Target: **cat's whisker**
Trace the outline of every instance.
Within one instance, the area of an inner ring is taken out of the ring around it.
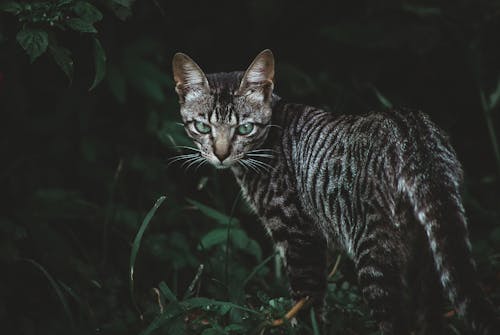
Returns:
[[[178,145],[174,147],[179,148],[191,150],[198,152],[200,152],[200,149],[194,147],[179,145]]]
[[[247,156],[256,157],[272,158],[275,157],[271,154],[266,154],[262,153],[264,154],[254,153],[248,153],[246,154]]]
[[[273,124],[268,124],[270,125],[265,126],[266,128],[275,127],[281,130],[283,129],[281,126]]]
[[[185,168],[186,166],[187,165],[194,161],[196,161],[201,157],[197,156],[195,157],[193,157],[188,159],[183,163],[181,165],[182,168]]]
[[[186,160],[197,157],[200,155],[198,154],[184,154],[186,155],[181,155],[175,156],[171,158],[168,161],[170,162],[166,165],[169,166],[174,163],[179,161]]]
[[[260,174],[260,170],[258,169],[257,168],[254,164],[254,163],[249,161],[248,159],[245,159],[243,160],[248,167],[249,168],[255,172],[255,173]]]
[[[268,164],[263,162],[256,159],[249,158],[253,163],[264,168],[266,168],[266,172],[268,172],[274,167]]]
[[[200,163],[195,167],[195,172],[206,163],[207,163],[207,160],[206,159],[202,159]]]
[[[205,159],[201,157],[199,157],[197,158],[187,165],[185,169],[187,171],[190,167],[195,165],[196,164],[204,161]]]

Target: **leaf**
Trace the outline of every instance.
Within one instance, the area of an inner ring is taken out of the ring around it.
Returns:
[[[74,69],[74,65],[73,61],[70,56],[71,56],[71,52],[67,49],[63,47],[56,45],[50,45],[49,51],[53,58],[56,63],[67,76],[70,83],[72,82],[73,78]]]
[[[219,228],[211,231],[202,237],[201,241],[200,242],[203,247],[207,249],[208,249],[216,245],[218,245],[226,242],[227,234],[227,229],[225,228]],[[233,228],[232,233],[235,232]]]
[[[72,314],[69,308],[67,300],[58,284],[47,270],[39,263],[32,259],[21,259],[31,264],[41,272],[47,279],[54,290],[60,301],[64,311],[72,327],[74,326]]]
[[[157,210],[166,198],[165,196],[161,196],[156,202],[153,207],[147,214],[142,223],[134,239],[132,246],[130,258],[129,272],[130,288],[130,292],[132,300],[137,310],[138,308],[134,296],[134,271],[135,263],[139,249],[144,233],[150,222]]]
[[[11,1],[1,4],[0,5],[0,10],[11,13],[17,14],[21,12],[23,8],[23,7],[20,3]]]
[[[496,107],[500,101],[500,78],[498,79],[497,85],[494,91],[490,94],[489,99],[489,106],[488,106],[490,111],[496,108]]]
[[[95,38],[94,39],[94,55],[95,71],[96,71],[93,83],[89,90],[89,91],[92,90],[101,82],[105,75],[106,57],[105,51],[104,50],[99,40]]]
[[[101,12],[95,7],[91,4],[87,2],[83,1],[78,1],[73,7],[73,11],[82,19],[87,22],[92,23],[102,20],[103,16]]]
[[[315,314],[314,308],[311,308],[310,311],[311,325],[312,323],[313,333],[315,335],[320,335],[319,329]]]
[[[64,22],[70,28],[76,31],[86,33],[97,33],[97,31],[91,22],[88,22],[80,18],[72,18]]]
[[[41,55],[45,52],[48,46],[48,36],[47,32],[40,29],[23,28],[22,30],[17,33],[16,38],[18,42],[27,53],[29,55],[31,62],[32,62]]]
[[[381,104],[386,108],[393,108],[393,104],[383,95],[378,91],[378,89],[373,86],[372,87],[372,88],[376,96]]]
[[[108,86],[111,92],[117,101],[122,104],[126,102],[126,85],[125,78],[122,72],[115,64],[109,64],[106,76]]]
[[[170,302],[175,302],[177,301],[177,297],[175,295],[171,290],[166,283],[162,281],[159,285],[159,289],[160,291],[166,299]]]
[[[232,218],[210,207],[191,199],[186,200],[197,208],[205,215],[215,220],[219,223],[224,225],[229,224],[229,222],[233,223],[234,224],[239,224],[239,220],[236,218]]]
[[[135,0],[111,0],[115,3],[124,7],[130,8],[132,4],[132,2]]]

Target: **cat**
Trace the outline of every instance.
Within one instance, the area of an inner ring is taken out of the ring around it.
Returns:
[[[173,59],[173,73],[180,105],[180,112],[186,132],[196,145],[195,153],[187,156],[197,162],[208,162],[218,169],[231,168],[247,201],[257,214],[276,245],[283,253],[292,298],[297,300],[308,296],[319,311],[323,307],[327,280],[327,250],[334,247],[343,251],[353,260],[362,294],[383,334],[408,334],[416,327],[420,334],[443,334],[443,290],[473,333],[490,334],[500,330],[493,307],[488,303],[476,281],[475,266],[471,256],[466,220],[459,190],[462,180],[462,168],[446,135],[423,112],[400,109],[371,113],[364,116],[340,115],[304,105],[288,103],[274,93],[274,56],[270,50],[264,50],[254,60],[245,72],[205,74],[195,62],[185,54],[177,53]]]

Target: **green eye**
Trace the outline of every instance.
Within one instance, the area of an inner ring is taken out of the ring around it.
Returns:
[[[238,126],[237,130],[238,134],[242,135],[246,135],[250,134],[253,130],[254,128],[254,124],[252,123],[246,123]]]
[[[206,134],[210,132],[211,128],[206,124],[200,121],[196,121],[195,123],[195,127],[197,131],[203,134]]]

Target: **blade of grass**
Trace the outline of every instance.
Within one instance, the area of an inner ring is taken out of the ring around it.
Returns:
[[[130,260],[129,272],[130,278],[130,293],[132,302],[135,308],[139,313],[142,320],[142,313],[139,308],[135,299],[134,294],[134,269],[137,256],[142,239],[143,235],[151,220],[155,214],[157,210],[166,198],[165,196],[161,196],[147,214],[142,223],[134,240],[131,251]]]
[[[24,258],[20,260],[27,262],[31,264],[43,274],[47,279],[54,290],[59,300],[68,319],[72,328],[74,328],[73,316],[69,308],[68,303],[65,296],[62,291],[59,285],[45,268],[40,264],[32,259],[28,259]]]
[[[253,277],[270,261],[275,257],[276,253],[274,253],[272,254],[266,258],[259,264],[254,268],[244,281],[242,285],[243,289]]]
[[[177,301],[177,297],[175,295],[165,282],[163,282],[163,281],[159,283],[159,288],[163,296],[170,302],[175,302]]]
[[[311,308],[310,311],[311,322],[313,330],[313,334],[316,335],[320,335],[320,334],[316,318],[314,308]]]

